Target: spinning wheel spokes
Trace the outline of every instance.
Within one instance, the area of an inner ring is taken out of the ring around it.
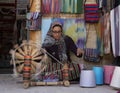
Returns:
[[[30,63],[31,67],[30,65],[31,69],[31,74],[35,74],[36,72],[36,66],[37,68],[38,64],[42,64],[41,66],[45,66],[46,63],[43,62],[46,62],[46,53],[42,52],[41,50],[41,46],[36,44],[37,43],[33,43],[32,41],[27,42],[25,39],[19,47],[17,43],[14,47],[15,48],[10,50],[10,54],[12,55],[12,63],[14,67],[14,71],[15,69],[18,74],[22,74],[23,72],[25,58],[26,54],[27,56],[31,56],[31,60],[30,58],[31,64]],[[41,67],[42,70],[43,67]]]

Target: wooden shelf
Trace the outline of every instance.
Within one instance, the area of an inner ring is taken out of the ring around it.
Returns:
[[[4,33],[2,32],[7,33],[13,33],[13,29],[8,28],[4,29],[1,29],[0,27],[0,34],[1,32]]]
[[[15,21],[15,17],[14,19],[0,19],[0,22],[9,23],[13,23]]]
[[[7,6],[16,7],[16,4],[14,3],[0,3],[0,6]]]

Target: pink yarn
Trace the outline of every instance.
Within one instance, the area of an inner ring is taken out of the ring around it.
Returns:
[[[115,66],[111,66],[108,65],[104,66],[104,83],[106,84],[110,84],[112,77]]]
[[[119,91],[116,93],[120,93],[120,89]]]

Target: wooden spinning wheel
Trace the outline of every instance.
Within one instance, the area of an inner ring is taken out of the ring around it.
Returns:
[[[41,45],[37,45],[37,44],[32,42],[32,41],[27,42],[25,39],[19,47],[16,43],[13,50],[12,48],[10,51],[11,56],[12,54],[12,59],[11,64],[12,64],[14,68],[13,69],[14,75],[18,77],[22,75],[23,83],[24,88],[28,88],[31,85],[47,85],[45,84],[50,85],[62,85],[69,86],[70,84],[68,80],[68,68],[67,64],[64,64],[63,67],[63,76],[65,77],[63,81],[57,82],[47,82],[49,83],[41,82],[34,82],[34,77],[36,77],[36,76],[41,74],[46,69],[48,62],[47,62],[48,60],[47,55],[51,56],[49,55],[51,54],[48,54],[42,47],[41,49]],[[39,68],[39,71],[35,70]]]
[[[25,39],[19,47],[17,43],[14,47],[15,48],[10,50],[10,54],[12,55],[12,60],[11,64],[13,64],[14,68],[14,74],[18,76],[18,75],[23,73],[25,60],[27,56],[28,57],[29,55],[30,59],[30,63],[31,61],[30,66],[31,67],[30,72],[31,74],[35,74],[36,73],[36,69],[38,65],[39,66],[41,70],[41,73],[45,68],[47,56],[45,52],[44,54],[44,49],[41,48],[41,45],[37,45],[37,44],[31,41],[27,42]]]

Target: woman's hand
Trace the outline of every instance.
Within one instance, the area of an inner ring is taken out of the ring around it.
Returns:
[[[84,52],[82,49],[78,48],[77,49],[77,56],[79,56],[83,54]]]

